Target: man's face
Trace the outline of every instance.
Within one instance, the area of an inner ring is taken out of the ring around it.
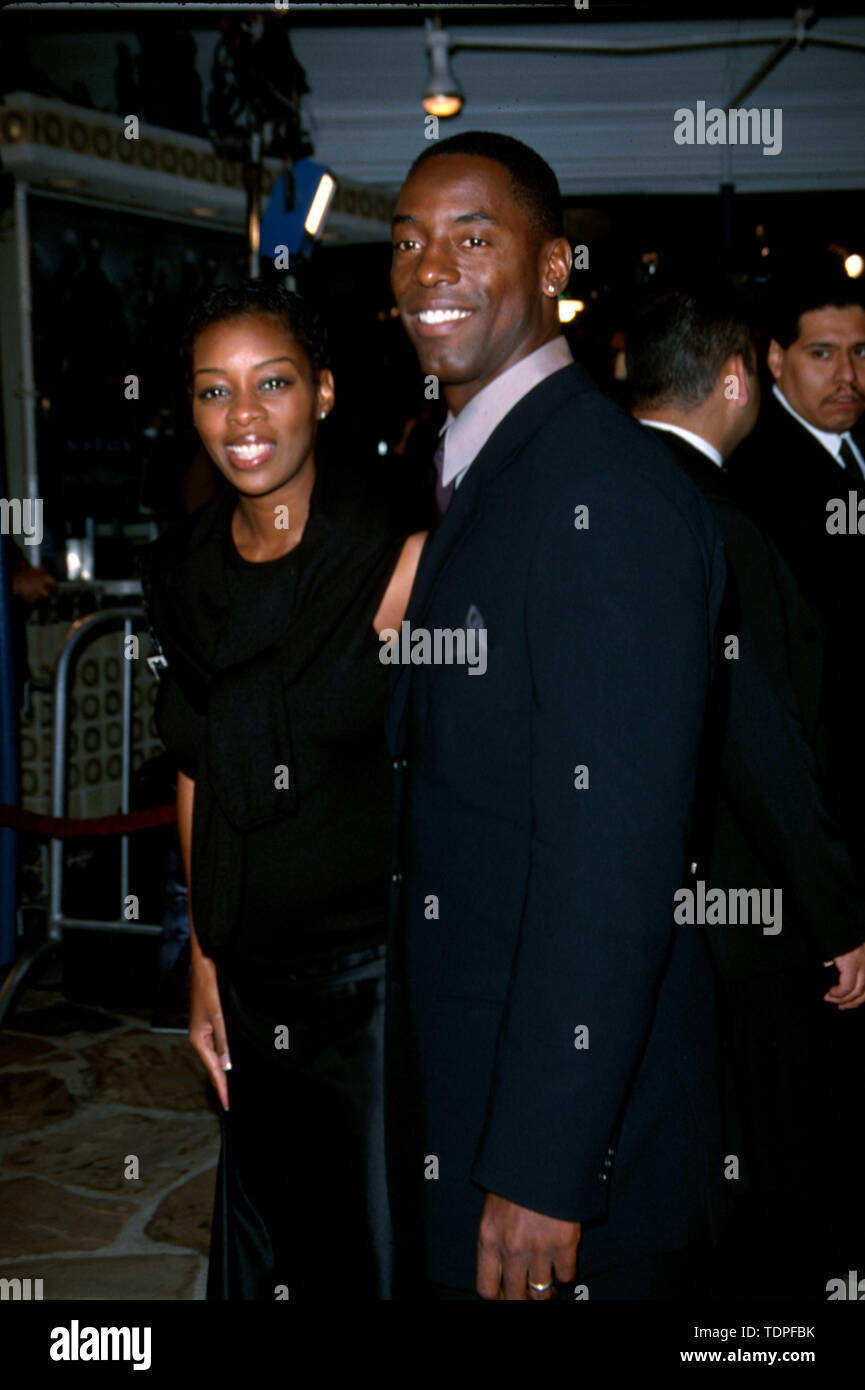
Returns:
[[[444,155],[427,160],[405,183],[399,196],[394,222],[391,282],[400,316],[425,374],[437,376],[445,387],[448,403],[455,413],[496,376],[559,333],[555,295],[566,285],[570,266],[568,245],[562,238],[551,242],[535,231],[513,195],[508,171],[497,162],[476,156]]]
[[[769,348],[768,363],[774,377],[789,404],[811,425],[828,432],[842,433],[853,427],[865,409],[865,310],[857,306],[838,308],[829,306],[807,312],[799,316],[799,337],[785,350],[774,339]]]

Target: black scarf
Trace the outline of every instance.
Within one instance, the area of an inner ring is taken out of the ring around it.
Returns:
[[[139,553],[143,593],[151,630],[166,658],[168,670],[201,720],[202,744],[197,771],[192,835],[190,903],[199,943],[208,955],[228,945],[241,912],[244,888],[243,835],[269,822],[295,814],[303,793],[294,776],[288,690],[302,681],[304,669],[345,618],[347,597],[361,602],[371,621],[401,549],[402,539],[337,476],[319,473],[312,493],[309,516],[297,552],[296,598],[266,645],[234,652],[232,665],[220,665],[217,642],[230,605],[223,546],[237,498],[229,487]],[[276,768],[288,767],[288,787],[277,786]]]

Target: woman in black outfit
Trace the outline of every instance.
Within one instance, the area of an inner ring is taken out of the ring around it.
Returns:
[[[316,433],[334,403],[334,385],[320,323],[305,303],[280,287],[253,281],[212,292],[194,311],[187,336],[193,415],[202,443],[227,483],[209,503],[143,550],[142,576],[151,629],[164,657],[156,713],[158,729],[178,764],[178,825],[189,885],[193,931],[189,1038],[210,1073],[224,1108],[207,1298],[321,1300],[348,1283],[351,1298],[387,1298],[390,1259],[381,1116],[381,1035],[387,882],[390,864],[392,772],[383,732],[388,668],[380,662],[378,633],[402,620],[424,536],[398,536],[341,474],[315,469]]]

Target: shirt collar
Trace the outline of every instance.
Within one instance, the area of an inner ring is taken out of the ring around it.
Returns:
[[[517,403],[537,385],[551,375],[574,361],[565,337],[560,334],[491,380],[455,417],[450,410],[439,434],[446,432],[441,480],[444,487],[464,472],[477,456],[497,426]]]
[[[669,431],[679,436],[715,463],[719,468],[723,468],[723,459],[720,451],[708,441],[701,436],[683,427],[671,423],[648,419],[641,419],[640,423],[657,429]]]
[[[818,429],[801,416],[789,403],[777,384],[773,384],[773,393],[782,406],[825,448],[829,451],[840,465],[844,468],[844,462],[840,457],[841,444],[845,440],[852,445],[852,441],[848,432],[842,433],[829,432]]]

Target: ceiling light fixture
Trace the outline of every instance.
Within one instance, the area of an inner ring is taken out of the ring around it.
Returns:
[[[433,21],[427,19],[425,44],[429,59],[429,69],[422,100],[424,109],[428,114],[442,118],[449,118],[459,114],[464,103],[464,97],[461,87],[451,71],[449,56],[449,37],[447,31],[442,29],[440,19],[437,13]]]
[[[858,36],[812,32],[812,27],[817,21],[816,7],[797,7],[792,20],[792,27],[775,32],[692,36],[680,38],[646,38],[622,41],[603,39],[536,38],[526,33],[472,37],[463,33],[452,42],[441,26],[437,10],[434,22],[426,21],[426,48],[430,58],[429,78],[423,92],[423,105],[428,114],[448,117],[459,113],[464,102],[464,95],[449,67],[450,55],[459,51],[542,52],[618,55],[683,52],[768,44],[776,46],[734,97],[723,104],[728,108],[737,106],[795,48],[802,49],[816,45],[857,52],[865,52],[865,42]]]

